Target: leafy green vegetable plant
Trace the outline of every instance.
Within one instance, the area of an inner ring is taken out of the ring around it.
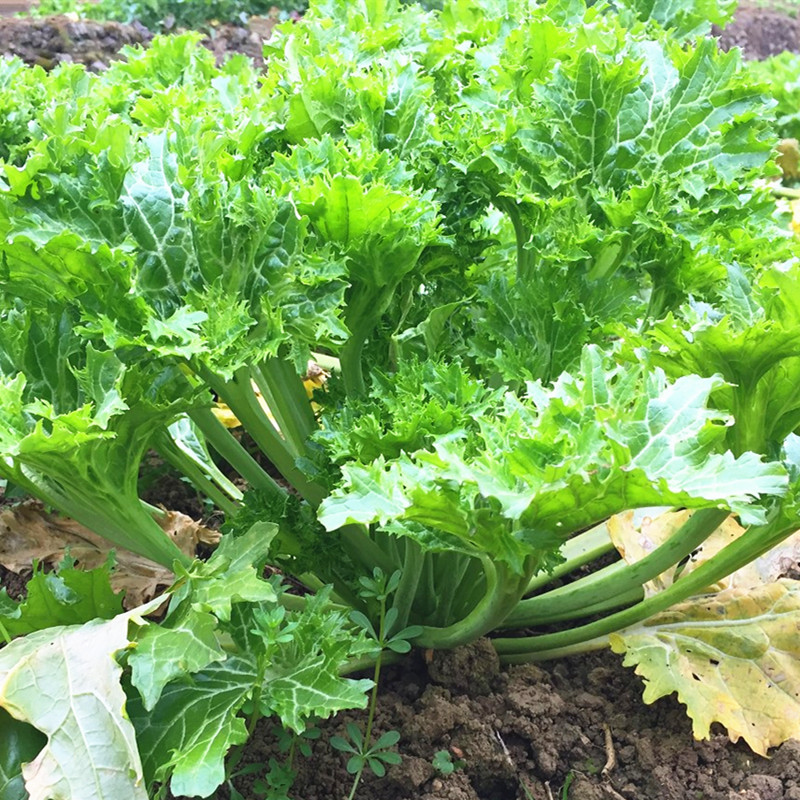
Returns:
[[[769,661],[796,619],[794,584],[770,580],[714,594],[714,633],[700,597],[783,542],[798,528],[798,262],[759,178],[770,173],[769,99],[712,40],[689,41],[703,16],[694,5],[451,0],[439,13],[384,0],[328,0],[270,39],[264,76],[237,58],[218,69],[192,36],[162,38],[96,77],[67,65],[48,78],[21,80],[14,96],[0,178],[0,476],[107,537],[176,570],[166,619],[147,623],[142,609],[101,622],[34,632],[0,650],[0,706],[46,732],[44,715],[12,664],[36,671],[47,640],[72,648],[109,630],[99,653],[112,694],[109,726],[128,709],[118,757],[147,791],[209,795],[239,767],[235,750],[226,776],[224,754],[241,746],[261,717],[274,715],[299,736],[310,719],[366,704],[386,653],[458,646],[490,633],[503,661],[513,663],[612,645],[650,679],[650,693],[678,690],[703,736],[711,723],[708,710],[738,702],[745,724],[723,721],[761,753],[792,732],[753,716],[728,664],[747,658],[768,690],[800,683],[800,668],[788,659],[776,673]],[[207,564],[182,558],[138,495],[138,467],[152,447],[226,513],[224,542]],[[356,775],[385,768],[389,739],[371,743],[374,697],[366,730],[340,742]],[[721,678],[698,691],[679,641],[687,626]],[[266,561],[300,581],[309,594],[296,598],[257,576]],[[690,512],[658,526],[668,534],[632,558],[649,519],[671,509]],[[745,529],[689,569],[685,564],[733,518]],[[736,633],[769,616],[757,654]],[[304,379],[311,361],[331,372],[310,399]],[[632,509],[641,515],[630,534],[611,533]],[[247,435],[236,435],[219,420],[220,403]],[[124,796],[80,785],[69,797]],[[64,740],[53,732],[45,757],[59,759]],[[358,668],[374,670],[374,681],[341,678]],[[616,548],[623,557],[600,569],[593,563]],[[191,710],[211,702],[204,720]]]
[[[776,120],[776,133],[783,138],[800,138],[800,59],[796,53],[785,52],[761,61],[752,61],[747,64],[747,70],[754,80],[764,83],[769,87],[769,94],[776,102],[774,113]]]

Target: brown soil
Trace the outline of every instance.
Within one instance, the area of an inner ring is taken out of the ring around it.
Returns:
[[[125,25],[119,23],[82,20],[78,21],[65,17],[0,19],[0,55],[16,55],[29,64],[38,64],[49,69],[65,61],[82,63],[94,70],[101,70],[115,57],[123,46],[131,44],[146,44],[152,37],[152,33],[139,24]],[[790,7],[785,10],[779,6],[767,8],[744,2],[739,8],[733,21],[724,30],[714,29],[722,48],[741,47],[745,58],[763,59],[784,51],[800,52],[800,21]],[[210,27],[203,44],[213,52],[220,64],[229,54],[242,53],[250,57],[259,66],[263,66],[262,45],[269,37],[276,22],[274,17],[253,17],[247,26],[220,24]]]
[[[785,51],[800,52],[800,22],[797,18],[797,8],[792,12],[791,5],[781,9],[780,0],[771,7],[767,8],[747,3],[740,4],[732,22],[722,31],[714,25],[714,34],[719,37],[720,47],[725,50],[740,46],[745,59],[762,60]]]
[[[0,56],[17,56],[27,63],[51,69],[63,62],[78,62],[95,71],[103,70],[125,45],[145,45],[154,37],[151,32],[137,23],[126,25],[120,23],[70,19],[64,16],[46,18],[0,18]],[[276,19],[268,17],[251,18],[248,27],[220,23],[210,28],[202,43],[215,54],[218,63],[222,63],[229,54],[240,53],[247,55],[259,66],[263,65],[262,48],[276,23]]]
[[[19,574],[11,571],[0,565],[0,589],[5,589],[10,597],[17,599],[22,598],[26,593],[27,582],[31,576],[31,573],[25,574]]]
[[[0,19],[0,55],[17,55],[29,64],[37,64],[49,69],[65,61],[81,62],[94,70],[101,70],[115,57],[123,46],[131,44],[147,44],[154,35],[140,24],[124,25],[119,23],[82,20],[78,21],[65,17],[52,17],[47,19],[24,18]],[[722,48],[741,47],[745,58],[763,59],[786,50],[800,53],[800,20],[794,15],[778,6],[766,8],[744,2],[739,8],[733,21],[724,30],[714,29]],[[276,22],[276,17],[252,17],[247,26],[228,24],[215,24],[208,31],[203,44],[213,52],[220,64],[229,54],[242,53],[248,56],[259,66],[263,65],[262,49],[264,41],[268,39]]]
[[[28,64],[41,66],[50,69],[63,62],[80,62],[95,70],[104,68],[112,57],[125,45],[146,44],[153,37],[144,27],[108,22],[99,22],[84,20],[73,20],[66,17],[40,18],[14,18],[0,19],[0,55],[17,56]]]
[[[241,26],[229,24],[219,24],[210,29],[202,43],[215,54],[219,66],[229,55],[239,53],[250,57],[256,66],[263,67],[263,44],[270,36],[278,20],[272,17],[251,17],[247,26]]]
[[[379,700],[376,731],[399,730],[403,763],[390,768],[386,778],[364,777],[355,800],[620,800],[800,800],[800,741],[791,741],[776,750],[770,760],[757,757],[743,744],[732,745],[720,731],[709,741],[695,742],[683,707],[671,698],[646,707],[641,701],[641,682],[611,653],[594,654],[542,665],[529,665],[500,669],[491,646],[485,641],[453,653],[437,653],[428,667],[416,656],[404,667],[389,669]],[[289,796],[298,800],[345,800],[353,780],[345,770],[346,757],[326,744],[329,735],[343,735],[347,720],[364,726],[364,715],[348,714],[322,724],[323,736],[313,744],[313,757],[298,762],[299,775]],[[271,726],[264,722],[247,748],[246,761],[266,763],[275,756]],[[438,774],[431,762],[439,750],[449,750],[453,762],[463,762],[451,775]],[[617,764],[606,769],[612,751]],[[251,797],[247,786],[241,787],[245,797]]]

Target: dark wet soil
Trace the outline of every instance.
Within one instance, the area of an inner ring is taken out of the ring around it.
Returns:
[[[26,593],[27,580],[31,577],[31,572],[20,574],[11,571],[0,565],[0,588],[5,588],[9,596],[15,599],[21,599]]]
[[[125,45],[147,44],[153,36],[143,27],[110,22],[98,22],[86,20],[74,20],[61,16],[41,19],[29,18],[10,18],[0,19],[0,55],[17,56],[27,63],[50,69],[63,62],[79,62],[95,70],[103,69],[114,55]]]

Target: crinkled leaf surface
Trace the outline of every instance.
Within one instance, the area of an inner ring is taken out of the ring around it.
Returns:
[[[175,795],[208,797],[224,780],[224,757],[230,747],[246,741],[247,733],[244,720],[236,716],[256,683],[257,671],[254,659],[231,658],[220,664],[211,664],[201,672],[182,681],[176,681],[166,687],[154,709],[146,712],[138,695],[132,691],[127,709],[135,727],[147,784],[164,781],[172,771],[171,788]]]
[[[324,719],[339,711],[352,708],[364,708],[367,703],[367,693],[374,683],[370,680],[340,677],[341,666],[365,643],[354,636],[345,615],[324,608],[330,593],[326,590],[309,601],[303,612],[293,617],[294,627],[291,640],[277,650],[266,671],[262,691],[262,711],[266,714],[278,714],[285,725],[300,733],[305,729],[309,719],[313,717]]]
[[[623,2],[615,3],[615,7],[630,14],[636,19],[643,21],[652,19],[657,21],[679,38],[708,34],[711,23],[724,26],[737,6],[729,0],[703,0],[699,2],[693,0],[623,0]]]
[[[158,700],[164,687],[172,679],[187,673],[198,672],[212,662],[224,660],[226,656],[219,645],[215,634],[219,621],[211,614],[190,609],[184,618],[175,623],[168,622],[166,626],[148,626],[137,639],[136,647],[127,660],[132,669],[132,683],[140,692],[146,709],[150,710]]]
[[[652,358],[670,374],[721,375],[727,383],[716,392],[715,403],[733,410],[736,423],[728,433],[728,444],[735,453],[747,449],[763,452],[780,445],[800,423],[800,403],[796,390],[800,371],[800,271],[795,263],[790,268],[765,270],[757,280],[750,278],[738,267],[729,267],[729,286],[723,290],[723,301],[712,307],[701,304],[684,309],[679,317],[668,316],[648,335],[656,345]]]
[[[210,611],[221,621],[229,621],[232,604],[239,602],[273,602],[277,597],[271,585],[260,577],[259,568],[265,563],[270,544],[278,531],[277,525],[262,522],[254,525],[240,537],[223,537],[219,546],[207,563],[196,562],[187,576],[187,581],[175,594],[172,603],[176,608],[186,597],[190,597],[191,606],[200,611]]]
[[[223,538],[223,544],[205,566],[211,570],[203,583],[194,574],[188,578],[188,591],[179,591],[162,626],[145,629],[128,661],[133,669],[128,708],[137,731],[147,785],[169,781],[174,794],[209,796],[224,779],[224,758],[229,748],[247,739],[246,725],[238,713],[260,684],[258,698],[263,715],[280,715],[283,724],[301,733],[311,717],[324,718],[342,709],[364,707],[372,681],[339,677],[342,666],[364,646],[363,637],[354,633],[346,615],[329,610],[329,589],[309,597],[304,610],[284,615],[272,586],[264,581],[260,594],[249,601],[235,595],[242,585],[240,573],[249,571],[271,541],[275,526],[257,522],[245,536]],[[228,657],[216,642],[215,633],[238,645],[237,655]],[[206,582],[230,583],[231,595],[222,603],[222,588],[206,593]],[[204,598],[201,604],[194,603],[194,591]]]
[[[108,541],[75,521],[45,510],[39,503],[26,502],[0,511],[0,564],[15,572],[29,569],[33,562],[37,561],[46,567],[56,567],[67,554],[85,571],[97,569],[107,563],[112,546]],[[150,600],[174,581],[174,575],[171,571],[142,556],[121,548],[113,548],[116,567],[110,574],[110,585],[115,593],[124,593],[123,604],[126,610],[130,610]],[[193,555],[199,543],[214,545],[219,541],[219,533],[204,527],[184,514],[170,511],[159,517],[158,524],[187,557]],[[89,617],[80,620],[76,619],[72,623],[88,621]],[[67,624],[64,620],[50,624]],[[109,616],[103,613],[92,616]]]
[[[766,755],[768,749],[800,734],[800,662],[797,658],[800,636],[800,582],[784,579],[752,589],[727,589],[715,595],[692,598],[643,623],[611,636],[612,649],[618,653],[625,653],[623,664],[636,667],[636,672],[645,679],[644,702],[649,703],[675,692],[693,721],[694,736],[699,739],[709,737],[711,724],[718,721],[725,726],[732,741],[743,738],[757,754]]]
[[[145,606],[108,621],[95,621],[79,627],[50,628],[14,641],[0,652],[0,705],[16,718],[34,726],[48,737],[47,743],[36,758],[22,769],[26,787],[32,800],[148,800],[133,727],[125,714],[125,695],[120,685],[122,670],[114,658],[115,653],[129,645],[128,625],[131,618],[143,623],[141,616],[154,608]]]
[[[365,707],[367,703],[367,693],[374,683],[368,679],[353,680],[340,678],[336,672],[335,666],[325,654],[320,654],[313,658],[309,658],[294,670],[287,670],[273,677],[268,674],[265,689],[267,707],[279,715],[283,724],[299,733],[305,729],[309,716],[327,717],[340,710]]]
[[[748,522],[763,521],[764,510],[752,502],[759,494],[783,494],[788,481],[781,465],[764,463],[759,455],[747,452],[737,459],[714,451],[725,430],[726,415],[707,407],[709,396],[720,381],[688,375],[671,385],[660,372],[616,367],[590,347],[584,352],[580,377],[563,374],[551,390],[531,383],[527,399],[507,395],[505,415],[481,420],[480,438],[461,430],[435,440],[433,453],[422,451],[385,462],[379,458],[370,465],[350,464],[343,467],[344,485],[321,504],[320,520],[330,530],[347,523],[414,522],[447,535],[450,548],[454,536],[464,545],[506,561],[516,570],[540,538],[542,545],[553,546],[547,536],[568,535],[623,509],[667,503],[695,507],[716,504],[734,509]],[[495,502],[502,517],[485,513],[487,498]],[[397,529],[415,536],[415,528]]]
[[[55,626],[81,624],[96,618],[109,619],[122,612],[122,597],[114,593],[109,581],[109,565],[89,571],[77,569],[72,566],[64,566],[56,573],[45,573],[39,568],[27,583],[27,596],[8,614],[0,603],[0,621],[12,637]]]

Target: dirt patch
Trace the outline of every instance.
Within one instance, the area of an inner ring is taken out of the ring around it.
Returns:
[[[11,571],[0,565],[0,589],[4,588],[12,599],[21,599],[27,594],[27,583],[32,574],[20,574]]]
[[[102,71],[113,60],[117,58],[120,50],[127,45],[147,45],[153,37],[153,33],[138,23],[127,25],[115,22],[105,22],[86,20],[75,20],[65,16],[45,18],[0,18],[0,56],[17,56],[30,65],[36,65],[51,69],[65,62],[83,63],[92,71]],[[259,67],[263,66],[263,44],[278,22],[277,16],[252,18],[247,26],[228,24],[217,24],[210,27],[201,43],[215,54],[218,65],[232,54],[245,54]]]
[[[141,26],[73,19],[63,16],[46,18],[16,18],[0,19],[0,55],[17,56],[27,63],[50,69],[64,62],[79,62],[94,70],[103,69],[124,45],[147,44],[153,35]]]
[[[249,57],[258,68],[264,67],[263,50],[264,42],[269,39],[274,28],[280,22],[276,15],[271,17],[251,17],[247,26],[227,24],[218,24],[210,29],[202,44],[213,52],[219,66],[223,63],[228,56],[235,54],[243,54]]]
[[[746,59],[762,60],[785,51],[800,52],[800,21],[791,13],[789,8],[784,9],[778,6],[767,8],[743,2],[738,8],[732,22],[723,31],[714,25],[714,34],[719,37],[720,47],[725,50],[740,46]]]
[[[385,778],[365,777],[357,793],[357,800],[654,800],[800,800],[800,742],[787,742],[768,760],[754,755],[744,744],[732,745],[720,731],[709,741],[695,742],[683,707],[670,697],[647,707],[641,701],[641,682],[611,653],[594,654],[539,666],[529,665],[499,670],[481,642],[467,650],[436,654],[427,667],[420,655],[389,671],[381,693],[376,731],[399,730],[403,764],[391,768]],[[343,734],[346,721],[364,725],[363,714],[348,714],[323,724],[323,736],[313,744],[313,757],[298,762],[299,774],[290,796],[304,800],[344,800],[353,781],[345,770],[345,756],[326,745],[330,735]],[[266,763],[276,756],[271,723],[262,722],[247,750],[246,761]],[[458,768],[447,776],[434,768],[434,755],[444,749]],[[605,771],[612,751],[616,764]]]

